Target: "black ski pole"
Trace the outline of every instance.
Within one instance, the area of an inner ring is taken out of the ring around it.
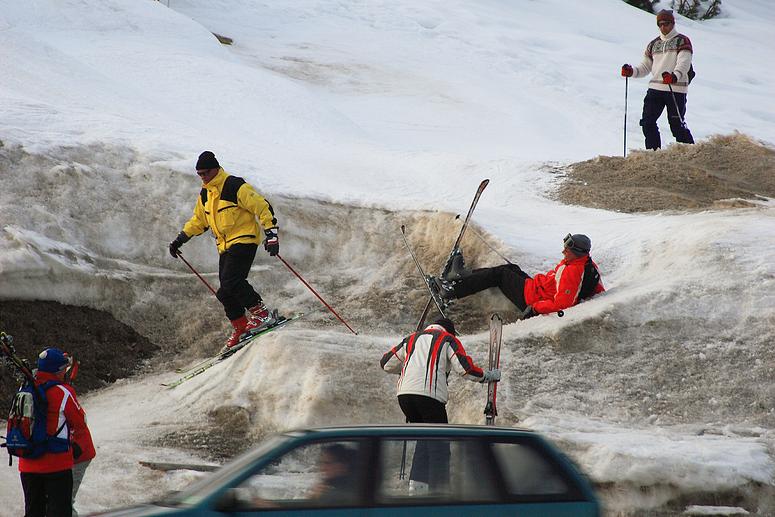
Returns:
[[[436,305],[438,310],[442,317],[446,318],[447,317],[444,311],[446,307],[444,304],[439,302],[436,298],[429,283],[428,277],[425,273],[421,265],[407,239],[405,224],[400,227],[405,246],[410,253],[413,260],[427,288],[431,295],[431,297]]]
[[[483,236],[472,227],[470,227],[470,231],[477,237],[493,252],[497,255],[507,263],[513,265],[511,261],[499,252],[491,245],[485,240]],[[461,214],[456,214],[455,219],[459,219]]]
[[[4,332],[0,332],[0,351],[22,374],[25,378],[27,380],[34,383],[34,376],[30,368],[26,365],[24,360],[20,359],[16,354],[16,351],[13,345],[13,337]]]
[[[627,122],[628,100],[628,81],[629,77],[625,77],[625,99],[624,122],[624,150],[623,155],[626,159],[627,148],[626,146],[627,134]]]
[[[401,480],[405,479],[406,473],[406,466],[407,444],[407,440],[403,440],[402,455],[400,468],[399,477],[400,481]],[[410,423],[408,417],[405,423]]]
[[[680,111],[674,92],[670,83],[668,83],[669,91],[670,89],[672,99],[675,107],[677,116],[679,119],[681,123],[682,128],[685,128],[685,122],[683,116]]]

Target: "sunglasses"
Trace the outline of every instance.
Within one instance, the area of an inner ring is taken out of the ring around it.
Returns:
[[[658,26],[662,27],[663,26],[669,26],[674,24],[674,22],[666,21],[661,21],[663,22],[658,22]]]

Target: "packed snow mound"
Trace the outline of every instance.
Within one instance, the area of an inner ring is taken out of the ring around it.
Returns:
[[[775,149],[766,146],[743,134],[737,133],[729,135],[717,135],[695,145],[675,144],[658,151],[634,151],[625,158],[604,156],[571,165],[567,169],[567,179],[560,186],[556,195],[559,200],[565,203],[632,213],[662,210],[685,210],[750,207],[775,196],[775,176],[771,172],[775,167]]]

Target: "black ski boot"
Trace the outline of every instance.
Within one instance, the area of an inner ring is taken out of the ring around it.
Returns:
[[[465,267],[465,261],[461,250],[457,249],[454,253],[451,261],[449,270],[441,278],[446,281],[454,281],[459,280],[471,274],[471,271]]]
[[[441,298],[442,300],[447,301],[455,299],[456,297],[454,290],[454,283],[446,281],[436,277],[428,276],[428,284],[434,294]]]

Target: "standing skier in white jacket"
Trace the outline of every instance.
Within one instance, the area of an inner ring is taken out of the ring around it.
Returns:
[[[640,77],[652,75],[644,101],[642,117],[640,121],[645,139],[645,148],[655,150],[662,146],[657,121],[666,107],[671,131],[677,142],[691,144],[695,142],[684,120],[686,105],[688,86],[694,75],[692,67],[693,48],[689,38],[675,30],[675,19],[672,10],[662,10],[655,16],[661,34],[647,45],[643,60],[640,64],[634,67],[628,64],[622,66],[621,75],[625,77]]]

